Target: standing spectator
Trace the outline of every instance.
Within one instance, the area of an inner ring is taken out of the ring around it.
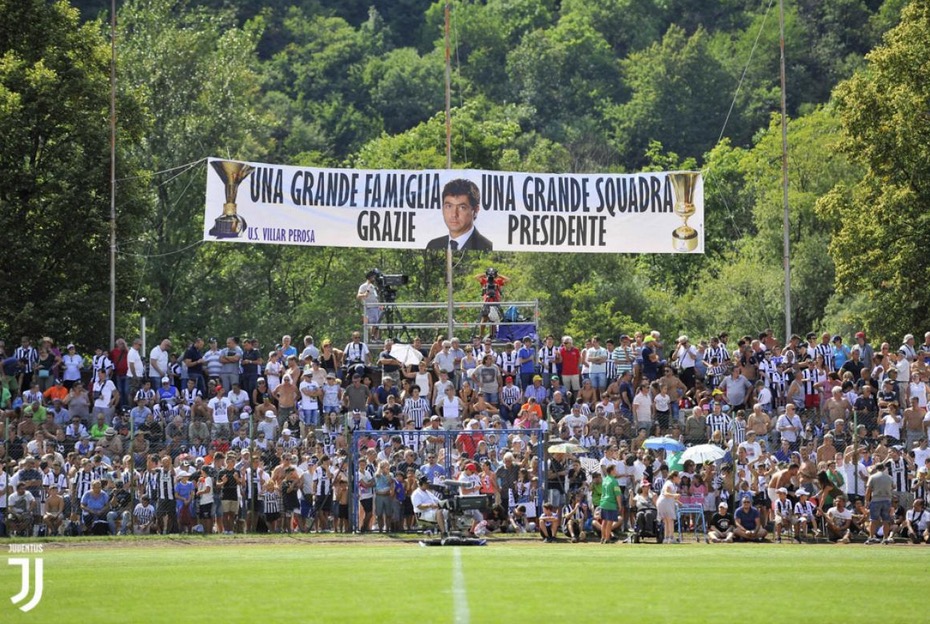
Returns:
[[[605,348],[601,346],[599,338],[597,335],[591,337],[590,341],[591,345],[585,352],[585,361],[589,368],[589,377],[598,399],[607,385],[607,361],[610,355]]]
[[[558,348],[554,344],[554,338],[551,334],[546,336],[544,345],[539,350],[538,358],[544,386],[549,389],[551,377],[558,374],[557,359]]]
[[[238,337],[229,337],[226,341],[226,348],[221,351],[220,360],[221,365],[220,376],[220,383],[226,388],[231,388],[234,383],[239,383],[239,368],[243,352],[238,343]]]
[[[557,354],[557,362],[560,366],[560,381],[569,394],[567,398],[574,401],[574,393],[579,392],[581,388],[580,377],[581,351],[575,347],[571,336],[564,336],[562,340],[562,345]]]
[[[189,380],[193,380],[197,389],[204,393],[206,389],[203,377],[204,373],[203,369],[204,361],[202,350],[204,345],[203,338],[197,337],[192,342],[184,353],[182,359],[187,369]]]
[[[161,378],[169,375],[168,364],[169,366],[169,354],[172,342],[168,339],[164,339],[152,349],[149,355],[149,376],[152,381],[152,387],[159,387]]]
[[[732,373],[722,381],[719,387],[726,395],[727,401],[733,411],[741,410],[746,408],[747,400],[750,396],[753,388],[752,384],[742,373],[740,367],[734,367]]]
[[[227,439],[231,437],[230,418],[230,413],[231,403],[224,395],[224,388],[219,385],[216,388],[216,396],[208,401],[208,411],[212,420],[212,437],[215,439],[221,436]]]
[[[83,358],[77,354],[75,344],[67,344],[67,352],[62,358],[62,364],[64,369],[63,374],[63,382],[65,387],[70,391],[74,383],[81,380],[81,371],[83,367]]]
[[[119,401],[119,393],[114,382],[107,378],[107,373],[105,369],[100,369],[97,373],[97,377],[93,385],[92,390],[94,399],[93,410],[93,414],[97,416],[103,416],[108,425],[112,422],[116,407]]]
[[[21,340],[21,344],[14,352],[13,356],[20,364],[18,379],[20,393],[23,393],[31,387],[33,378],[34,368],[38,361],[38,352],[31,344],[31,339],[27,336],[22,336]]]
[[[257,339],[246,339],[241,361],[242,371],[242,388],[251,396],[256,388],[260,373],[261,367],[264,363]],[[309,337],[311,342],[312,347],[312,337]]]
[[[523,337],[522,346],[516,354],[517,357],[516,362],[520,373],[521,387],[525,389],[532,384],[535,374],[536,350],[534,346],[532,337],[528,335]]]
[[[209,348],[203,355],[203,371],[208,381],[217,381],[218,384],[222,370],[223,364],[221,361],[222,354],[218,347],[217,339],[214,337],[209,338]]]
[[[142,343],[140,337],[133,340],[132,345],[127,354],[127,374],[130,395],[128,396],[128,400],[134,400],[138,391],[141,389],[143,380],[145,376],[145,369],[140,350]]]
[[[633,406],[634,426],[636,430],[644,428],[648,431],[651,429],[655,411],[654,404],[650,391],[649,384],[644,380],[640,385],[639,391],[633,399]]]
[[[869,511],[869,537],[866,543],[871,544],[884,542],[890,544],[894,542],[891,533],[892,518],[891,513],[891,503],[894,485],[892,478],[886,474],[884,465],[878,463],[873,468],[873,473],[869,478],[866,486],[865,503]],[[878,529],[880,525],[883,530],[884,541],[878,537]]]
[[[128,362],[129,350],[125,340],[119,337],[110,351],[109,356],[113,364],[113,370],[115,383],[120,395],[120,407],[123,409],[128,409],[130,405],[132,398],[129,394],[128,367]]]

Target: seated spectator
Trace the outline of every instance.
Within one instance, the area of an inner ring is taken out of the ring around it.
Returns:
[[[716,543],[724,542],[729,543],[733,542],[734,538],[734,523],[733,516],[728,513],[728,504],[722,501],[718,506],[717,512],[714,513],[710,520],[710,526],[708,532],[708,537],[711,542]]]

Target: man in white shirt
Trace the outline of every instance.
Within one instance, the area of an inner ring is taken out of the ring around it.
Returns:
[[[751,429],[746,431],[746,440],[739,445],[739,448],[745,450],[747,462],[751,465],[756,465],[762,458],[761,446],[757,441],[757,433]]]
[[[651,396],[648,383],[641,383],[640,390],[634,397],[633,404],[634,423],[637,430],[641,428],[646,428],[647,432],[651,428],[653,416],[653,400]]]
[[[140,351],[142,344],[141,338],[136,338],[128,352],[127,359],[127,371],[126,375],[129,381],[130,393],[130,398],[134,397],[141,387],[143,379],[145,375],[145,370]]]
[[[443,534],[447,532],[446,526],[449,512],[441,507],[441,502],[437,495],[429,489],[429,479],[426,477],[421,477],[419,481],[419,486],[412,494],[411,501],[415,512],[421,521],[429,523],[436,523]]]
[[[229,439],[231,431],[229,417],[231,404],[228,398],[224,396],[224,388],[218,384],[216,387],[216,396],[208,402],[208,410],[213,420],[212,437],[215,439],[221,436]]]
[[[796,413],[796,408],[792,403],[788,403],[785,409],[786,411],[778,417],[776,424],[776,428],[779,432],[782,440],[790,443],[792,450],[797,450],[800,431],[804,428],[799,416]]]
[[[376,282],[381,275],[379,269],[371,269],[366,275],[366,281],[359,286],[356,298],[363,306],[370,306],[364,308],[363,312],[370,327],[370,335],[372,340],[377,340],[379,333],[378,323],[381,316],[381,307],[377,305],[379,302],[379,296]]]
[[[161,377],[169,376],[168,364],[169,362],[169,353],[171,346],[170,340],[164,339],[152,349],[149,355],[149,376],[152,380],[153,387],[159,387]]]

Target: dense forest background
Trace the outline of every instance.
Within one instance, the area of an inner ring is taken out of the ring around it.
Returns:
[[[253,335],[270,344],[283,333],[343,337],[360,322],[353,295],[368,266],[413,276],[400,300],[443,300],[445,264],[433,253],[201,244],[206,155],[303,165],[408,168],[444,167],[442,0],[119,0],[117,17],[118,97],[118,334],[134,336],[145,297],[152,336]],[[457,299],[477,299],[474,275],[491,264],[513,279],[507,298],[541,300],[543,331],[609,335],[646,328],[689,333],[783,331],[783,293],[778,4],[773,0],[459,0],[452,3],[453,159],[456,167],[523,171],[588,172],[702,168],[705,174],[707,252],[704,256],[475,253],[456,258]],[[793,325],[796,331],[865,329],[887,339],[930,327],[927,245],[930,219],[930,0],[785,0],[789,126]],[[0,336],[49,334],[89,346],[105,340],[108,332],[109,106],[109,0],[0,0],[0,294]]]

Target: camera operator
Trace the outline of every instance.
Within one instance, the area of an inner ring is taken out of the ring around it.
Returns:
[[[379,303],[379,280],[381,277],[381,273],[379,269],[375,268],[370,270],[366,273],[366,281],[361,284],[358,290],[356,297],[363,305],[368,304],[375,304]],[[380,320],[382,311],[381,307],[373,305],[364,309],[364,321],[370,325],[370,335],[372,340],[377,340],[379,336],[379,331],[378,324]]]
[[[421,521],[428,523],[436,523],[441,533],[446,535],[447,531],[447,522],[449,513],[444,504],[435,493],[430,490],[430,483],[428,477],[424,476],[419,479],[419,487],[412,493],[412,504],[417,515]]]
[[[495,336],[496,325],[501,319],[503,315],[499,304],[502,300],[502,287],[509,282],[509,278],[499,274],[495,268],[490,267],[484,273],[475,276],[482,288],[482,300],[485,304],[482,308],[479,326],[479,334],[483,336],[485,323],[490,324],[488,336],[492,338]]]

